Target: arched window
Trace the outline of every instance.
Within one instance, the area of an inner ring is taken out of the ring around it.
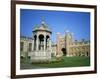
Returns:
[[[20,51],[23,51],[24,49],[24,42],[20,42]]]
[[[29,43],[29,51],[32,51],[32,43]]]

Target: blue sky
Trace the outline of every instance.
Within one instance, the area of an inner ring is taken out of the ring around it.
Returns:
[[[41,10],[25,9],[21,9],[20,14],[21,15],[20,18],[20,29],[21,35],[28,36],[28,37],[32,37],[32,30],[34,26],[41,24],[42,18],[43,16],[45,19],[45,21],[48,26],[52,29],[52,40],[55,41],[56,41],[56,33],[59,32],[63,35],[64,35],[66,30],[68,30],[73,33],[74,33],[74,39],[79,40],[84,39],[89,40],[90,38],[90,13],[86,12],[77,12],[61,11],[55,11],[45,10]]]

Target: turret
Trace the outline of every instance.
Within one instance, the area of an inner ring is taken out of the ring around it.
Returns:
[[[65,33],[65,45],[67,56],[70,56],[69,47],[72,43],[73,41],[73,34],[71,32],[67,31]]]

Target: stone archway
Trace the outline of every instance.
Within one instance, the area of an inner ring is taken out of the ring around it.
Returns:
[[[38,36],[34,35],[34,50],[36,50],[36,46],[37,44],[36,43],[37,37]]]
[[[50,37],[48,34],[46,37],[46,49],[47,51],[49,47]]]
[[[63,56],[66,56],[66,49],[64,48],[61,49],[63,53]]]
[[[44,46],[44,35],[40,34],[39,37],[39,50],[43,50]]]

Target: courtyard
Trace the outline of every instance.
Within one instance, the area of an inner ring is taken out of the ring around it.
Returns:
[[[21,61],[20,68],[23,69],[36,69],[49,68],[55,68],[68,67],[77,67],[90,66],[90,57],[88,56],[81,56],[69,57],[63,56],[59,59],[58,59],[55,57],[52,58],[50,62],[44,63],[43,62],[39,63],[32,63],[31,64],[30,59],[24,59],[26,58],[21,59]]]

